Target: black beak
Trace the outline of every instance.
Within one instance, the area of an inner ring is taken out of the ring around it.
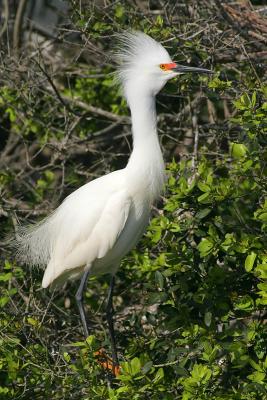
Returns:
[[[191,73],[189,72],[198,73],[202,73],[213,74],[214,72],[210,70],[203,68],[194,67],[190,66],[185,66],[177,64],[176,67],[172,68],[173,71],[180,73]]]

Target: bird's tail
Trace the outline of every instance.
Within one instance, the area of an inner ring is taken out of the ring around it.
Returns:
[[[23,264],[27,264],[33,266],[46,267],[51,257],[52,248],[53,232],[53,215],[39,223],[26,226],[19,226],[16,235],[15,239],[12,241],[11,245],[15,252],[16,259]]]

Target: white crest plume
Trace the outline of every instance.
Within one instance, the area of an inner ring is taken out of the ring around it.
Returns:
[[[118,41],[117,39],[118,47],[114,54],[114,58],[119,65],[116,75],[117,81],[123,85],[132,75],[132,73],[141,73],[148,67],[162,63],[167,63],[171,62],[171,58],[165,48],[159,43],[145,33],[137,31],[132,31],[128,32],[125,32],[118,36]]]

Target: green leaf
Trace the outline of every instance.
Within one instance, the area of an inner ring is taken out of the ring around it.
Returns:
[[[163,25],[163,21],[164,23],[162,16],[160,15],[158,15],[156,19],[156,25],[160,26],[161,28]]]
[[[70,355],[66,352],[63,353],[64,360],[68,363],[69,363],[71,359]]]
[[[11,299],[7,296],[2,296],[4,297],[0,297],[0,308],[6,307],[5,306],[10,300]]]
[[[200,253],[200,256],[203,257],[207,256],[212,250],[214,246],[214,243],[208,239],[207,238],[203,238],[200,243],[199,243],[197,247]]]
[[[245,264],[245,268],[247,272],[250,272],[252,269],[254,265],[255,259],[256,261],[257,254],[253,252],[252,252],[246,257]]]
[[[254,304],[253,300],[249,295],[245,295],[238,299],[236,301],[234,305],[235,309],[247,311],[253,310],[254,308]]]
[[[206,192],[210,191],[210,186],[209,186],[206,184],[202,182],[198,182],[197,187],[198,185],[198,187],[202,192]]]
[[[256,105],[257,98],[257,94],[256,91],[254,91],[251,98],[251,106],[254,108]]]
[[[206,312],[204,318],[205,325],[208,327],[211,325],[212,317],[212,313],[210,312]]]
[[[40,323],[37,319],[30,317],[27,318],[27,323],[33,326],[38,326]]]
[[[50,171],[51,170],[46,170],[44,173],[44,174],[46,178],[49,183],[53,182],[55,178],[55,176],[54,172]]]
[[[131,370],[131,374],[134,376],[138,374],[140,372],[141,368],[141,363],[139,358],[136,357],[132,359],[130,363]]]
[[[163,289],[164,285],[164,278],[162,274],[158,271],[156,271],[155,274],[155,280],[161,290]]]
[[[142,368],[142,373],[145,374],[151,370],[153,366],[153,362],[152,361],[148,361]]]
[[[261,384],[264,384],[266,375],[264,372],[254,371],[256,372],[254,372],[250,375],[248,376],[248,380],[249,379],[254,382]]]
[[[115,9],[115,16],[119,19],[120,19],[124,16],[125,12],[125,11],[124,7],[120,4],[119,3]]]
[[[199,364],[195,364],[191,373],[192,377],[195,381],[195,382],[200,384],[204,384],[210,380],[212,373],[210,369],[205,365]]]
[[[202,209],[196,213],[195,217],[198,219],[202,219],[206,217],[211,211],[211,209],[209,208],[206,208]]]
[[[206,203],[210,203],[210,200],[207,199],[210,197],[210,192],[208,192],[210,191],[206,192],[199,196],[197,200],[198,200],[198,202],[206,204]]]
[[[153,380],[154,383],[157,383],[164,378],[164,372],[163,368],[159,368],[156,374],[154,379]]]
[[[12,267],[11,263],[7,260],[5,260],[4,264],[4,268],[5,270],[9,270],[13,268]]]
[[[255,268],[254,272],[256,272],[259,277],[263,279],[267,279],[267,264],[260,264]]]
[[[256,370],[262,372],[262,370],[261,366],[254,361],[255,360],[250,359],[249,362],[252,367]]]
[[[6,273],[1,273],[0,276],[0,281],[9,281],[12,277],[12,273],[10,272]]]
[[[95,341],[95,337],[94,335],[90,335],[86,338],[85,342],[90,346],[94,346],[93,345]]]
[[[230,146],[230,151],[233,158],[240,159],[246,156],[247,151],[248,151],[247,147],[243,144],[239,143],[231,143]]]

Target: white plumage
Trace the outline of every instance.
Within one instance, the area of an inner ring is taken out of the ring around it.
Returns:
[[[53,283],[57,283],[70,277],[79,277],[85,270],[90,270],[90,274],[115,273],[123,256],[135,245],[147,226],[151,205],[159,196],[164,184],[164,165],[158,139],[155,103],[155,96],[168,80],[179,73],[177,64],[173,63],[167,51],[149,36],[139,32],[124,33],[120,39],[120,47],[116,54],[116,59],[120,64],[117,75],[131,111],[133,140],[133,151],[126,167],[87,183],[67,197],[59,207],[44,221],[28,228],[20,228],[17,240],[18,255],[23,262],[44,267],[45,271],[42,283],[44,288]]]

